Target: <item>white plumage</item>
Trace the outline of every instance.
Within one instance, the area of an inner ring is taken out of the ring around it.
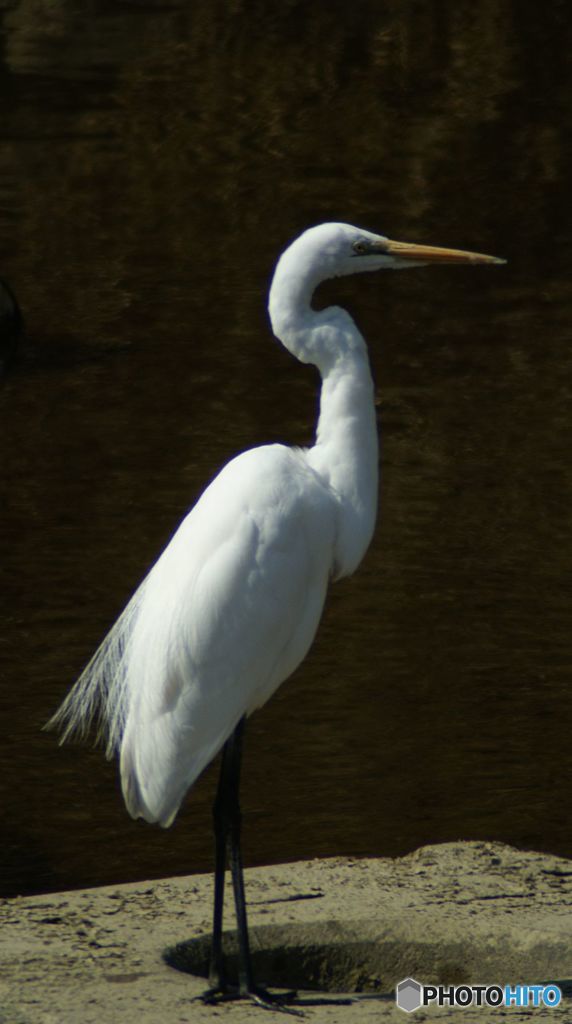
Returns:
[[[347,575],[357,567],[372,537],[377,507],[377,443],[372,384],[365,342],[347,312],[335,307],[317,312],[310,305],[315,286],[325,278],[362,271],[418,265],[427,262],[499,262],[490,257],[398,243],[344,224],[325,224],[306,232],[291,245],[278,264],[270,293],[270,314],[274,332],[297,359],[316,364],[323,378],[316,443],[307,451],[272,444],[245,452],[226,465],[189,513],[50,724],[63,726],[63,740],[73,733],[85,733],[95,715],[106,738],[108,756],[119,750],[123,792],[130,815],[169,826],[189,787],[230,736],[240,719],[262,705],[301,662],[312,643],[322,611],[329,579]]]
[[[308,468],[302,455],[277,445],[246,452],[230,463],[213,482],[182,525],[150,575],[132,633],[126,679],[129,697],[121,750],[121,782],[130,814],[169,825],[190,785],[212,759],[242,717],[263,704],[303,658],[314,637],[325,599],[335,524],[331,499],[319,478]]]

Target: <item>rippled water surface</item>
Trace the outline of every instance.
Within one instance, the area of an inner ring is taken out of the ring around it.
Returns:
[[[168,833],[127,818],[112,765],[88,747],[57,748],[55,737],[40,730],[187,509],[220,466],[240,449],[273,440],[311,442],[318,380],[272,341],[264,308],[271,269],[280,250],[303,228],[324,219],[346,220],[400,238],[480,250],[509,257],[507,268],[434,268],[401,275],[369,275],[323,286],[316,301],[346,304],[370,342],[383,440],[381,516],[374,543],[358,575],[333,588],[319,636],[306,663],[249,725],[244,772],[245,852],[249,864],[333,854],[396,855],[432,841],[486,837],[572,856],[571,653],[572,474],[570,469],[572,292],[569,178],[572,77],[569,5],[501,0],[420,0],[414,3],[195,0],[191,3],[19,0],[1,5],[0,270],[19,296],[28,329],[18,360],[0,382],[1,620],[0,638],[2,891],[16,893],[205,870],[211,867],[210,807],[217,767],[207,770]]]

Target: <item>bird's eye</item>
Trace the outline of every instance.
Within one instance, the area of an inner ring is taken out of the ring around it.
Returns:
[[[353,242],[352,246],[353,252],[357,255],[362,255],[367,253],[368,249],[367,242],[364,240],[358,240]]]

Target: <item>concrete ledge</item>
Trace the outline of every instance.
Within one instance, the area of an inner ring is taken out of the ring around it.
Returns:
[[[252,869],[247,872],[247,893],[256,966],[261,978],[271,985],[332,992],[361,992],[370,996],[347,1006],[308,1004],[305,1014],[313,1022],[421,1021],[437,1015],[440,1020],[482,1020],[482,1010],[419,1010],[409,1018],[394,1006],[393,986],[408,974],[427,984],[558,982],[570,993],[572,985],[572,861],[535,853],[524,853],[498,843],[471,842],[425,847],[402,859],[357,860],[340,858]],[[0,905],[0,1024],[92,1024],[212,1021],[221,1016],[240,1024],[259,1014],[269,1021],[273,1015],[239,1003],[212,1008],[193,1001],[205,987],[197,973],[206,969],[212,893],[212,877],[203,875],[2,901]],[[557,1010],[486,1010],[488,1020],[501,1015],[515,1021],[572,1019],[572,1005],[568,999]]]

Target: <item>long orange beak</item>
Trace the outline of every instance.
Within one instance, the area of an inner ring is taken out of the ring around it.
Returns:
[[[388,240],[384,246],[384,251],[388,254],[404,260],[416,261],[425,263],[462,264],[476,265],[481,264],[505,264],[507,260],[492,256],[468,251]]]

